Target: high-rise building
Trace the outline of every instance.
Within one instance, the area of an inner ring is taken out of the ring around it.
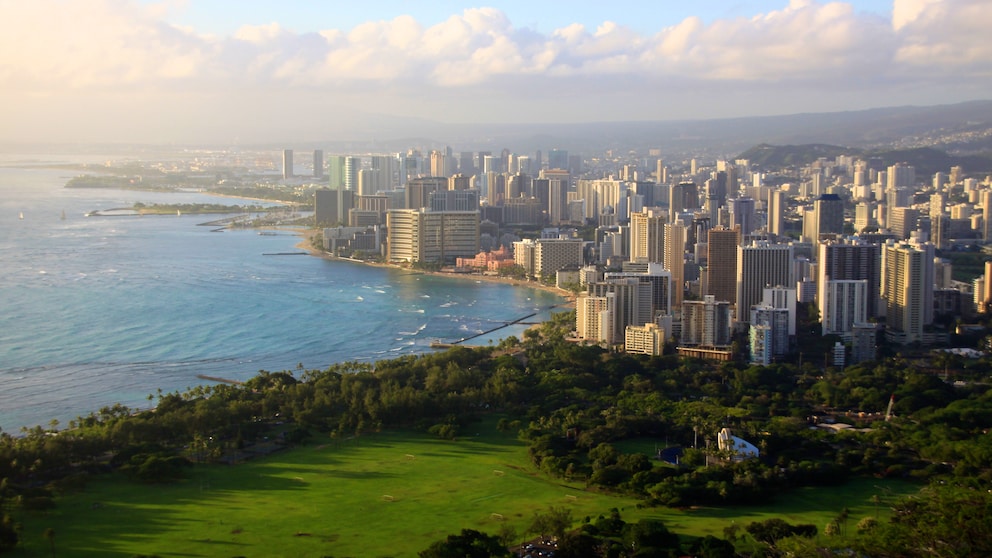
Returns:
[[[867,322],[868,280],[827,280],[819,289],[818,303],[820,310],[822,336],[833,334],[841,336],[845,341],[850,341],[853,334],[855,324]]]
[[[708,230],[708,242],[707,261],[708,271],[707,278],[708,288],[704,294],[713,295],[717,301],[726,301],[733,305],[737,298],[738,266],[738,249],[740,242],[740,230],[718,227]]]
[[[852,332],[851,351],[851,364],[855,364],[875,360],[876,356],[877,337],[878,327],[876,323],[864,323],[855,325]]]
[[[930,342],[923,333],[933,323],[934,247],[930,243],[900,243],[890,240],[882,248],[882,295],[886,303],[886,336],[893,342],[904,345],[919,342],[925,343]]]
[[[567,150],[553,149],[548,152],[548,169],[558,169],[567,170],[569,167],[569,156]]]
[[[755,365],[766,366],[773,362],[773,349],[774,345],[772,329],[769,325],[752,323],[749,329],[749,335],[750,363]]]
[[[814,202],[814,209],[817,237],[812,239],[814,242],[819,240],[822,235],[839,235],[844,233],[844,202],[837,194],[821,194]]]
[[[876,226],[875,220],[874,220],[872,215],[874,208],[874,204],[868,203],[858,203],[855,208],[855,218],[854,225],[856,233],[861,233],[868,229]]]
[[[584,241],[580,239],[527,239],[513,243],[515,263],[523,267],[527,275],[540,278],[554,275],[557,271],[570,267],[580,267],[584,262]]]
[[[443,151],[435,150],[430,151],[430,172],[432,177],[448,177],[446,166],[447,166],[447,159],[445,154]]]
[[[822,290],[831,281],[854,281],[863,280],[867,281],[866,306],[867,318],[876,318],[881,316],[879,305],[881,278],[881,249],[879,245],[856,239],[846,239],[838,242],[826,242],[818,245],[817,262],[817,282],[818,290],[817,299],[823,301],[826,295]],[[825,309],[820,307],[820,314],[823,315]]]
[[[372,172],[372,183],[373,193],[384,192],[394,188],[399,182],[399,163],[396,157],[388,155],[374,155],[370,157],[370,169]]]
[[[981,193],[981,202],[983,209],[983,218],[982,239],[987,243],[992,243],[992,190],[986,190]]]
[[[671,187],[670,212],[672,222],[680,214],[685,211],[699,208],[699,199],[698,188],[696,184],[692,182],[682,182]]]
[[[650,315],[653,317],[659,314],[666,315],[670,314],[673,308],[673,280],[671,272],[663,268],[662,264],[649,262],[644,264],[642,269],[634,270],[629,268],[641,266],[629,266],[625,264],[623,271],[619,272],[605,272],[604,281],[610,281],[631,278],[652,285],[652,306]]]
[[[458,257],[473,257],[479,252],[480,240],[480,217],[478,211],[448,211],[436,212],[425,209],[396,209],[387,211],[387,261],[392,262],[440,262],[453,261]]]
[[[796,335],[798,293],[796,288],[789,286],[774,286],[764,288],[763,292],[761,305],[777,309],[784,309],[787,313],[788,318],[787,325],[787,335],[791,337]]]
[[[649,209],[644,211],[631,214],[630,225],[630,257],[632,261],[656,262],[661,263],[664,258],[664,227],[666,223],[666,215],[658,210]]]
[[[613,324],[614,308],[616,297],[614,293],[609,293],[605,296],[592,296],[587,293],[580,293],[576,299],[576,333],[578,338],[583,340],[613,344],[613,333],[614,329]]]
[[[773,357],[787,354],[790,346],[789,340],[790,314],[788,308],[768,305],[764,303],[752,307],[750,315],[750,327],[753,332],[755,327],[767,329],[761,340],[763,347]],[[754,349],[752,345],[752,357]]]
[[[333,190],[344,189],[345,163],[345,156],[332,156],[327,159],[328,177],[328,186]]]
[[[890,220],[887,226],[897,239],[903,240],[909,238],[910,234],[917,229],[919,218],[919,212],[917,209],[908,207],[894,207],[889,210]]]
[[[730,303],[716,300],[712,295],[705,295],[702,301],[684,301],[682,312],[682,329],[679,347],[693,347],[698,346],[720,348],[728,347],[731,343],[731,314]]]
[[[793,268],[793,245],[773,244],[763,241],[754,241],[751,245],[739,247],[737,262],[737,275],[736,318],[738,322],[750,322],[750,308],[761,301],[764,287],[787,286],[795,283]]]
[[[338,189],[317,189],[315,193],[315,224],[319,227],[328,227],[348,223],[348,213],[355,205],[354,192]]]
[[[748,197],[739,197],[730,199],[731,217],[730,228],[739,228],[741,232],[742,237],[749,235],[755,230],[755,199]]]
[[[671,274],[671,307],[679,311],[684,298],[685,282],[685,262],[686,228],[680,221],[675,223],[665,223],[664,228],[664,240],[663,265]]]
[[[313,176],[315,179],[319,179],[323,178],[324,174],[324,157],[323,150],[317,149],[313,151]]]
[[[541,171],[541,179],[548,179],[548,201],[547,212],[549,221],[552,225],[556,225],[568,222],[567,208],[570,177],[569,172],[556,169],[547,169]]]
[[[472,189],[464,190],[441,190],[428,193],[429,203],[429,207],[434,211],[474,211],[479,210],[479,194],[478,190]]]
[[[604,208],[611,207],[615,209],[619,206],[621,198],[626,196],[626,185],[623,181],[611,179],[600,179],[596,180],[586,179],[579,179],[576,186],[576,198],[586,200],[586,219],[596,219],[603,212]]]
[[[785,234],[785,192],[778,190],[771,190],[768,195],[768,232],[778,236]]]
[[[358,188],[358,175],[362,166],[360,157],[346,156],[344,162],[344,189],[350,191],[357,192]]]
[[[654,305],[653,294],[654,288],[652,284],[633,277],[606,278],[602,281],[587,284],[587,293],[591,296],[603,297],[613,293],[615,299],[612,338],[617,339],[623,339],[626,327],[630,325],[640,326],[653,322],[653,311]]]
[[[294,172],[293,149],[283,149],[283,179],[288,179],[294,177]]]
[[[414,209],[430,207],[430,196],[433,192],[446,191],[448,188],[448,179],[440,176],[432,176],[430,177],[420,177],[409,180],[406,186],[405,193],[405,207],[409,209]]]

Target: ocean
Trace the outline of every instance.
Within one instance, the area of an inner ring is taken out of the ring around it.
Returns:
[[[17,162],[9,156],[0,161],[0,430],[16,435],[25,426],[61,424],[117,402],[138,409],[154,406],[148,396],[207,383],[199,375],[245,381],[261,370],[315,369],[346,361],[372,361],[428,352],[432,340],[451,341],[482,332],[536,312],[528,322],[546,319],[561,297],[536,289],[423,274],[304,255],[272,255],[298,252],[299,237],[288,231],[262,236],[256,230],[223,230],[201,224],[224,216],[197,215],[86,217],[87,212],[144,203],[256,203],[195,193],[162,193],[106,189],[65,189],[64,185],[76,172]],[[521,336],[527,325],[508,326],[474,340],[476,344],[494,343],[511,335]]]

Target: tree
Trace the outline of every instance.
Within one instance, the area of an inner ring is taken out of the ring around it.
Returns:
[[[679,537],[668,529],[661,520],[653,519],[643,519],[634,524],[628,524],[624,534],[624,538],[628,548],[632,549],[637,555],[645,554],[649,549],[653,551],[651,555],[657,554],[657,550],[679,549]]]
[[[498,537],[470,529],[463,529],[459,535],[450,535],[444,540],[433,543],[425,550],[417,554],[422,558],[473,558],[508,557],[512,555],[500,541]]]
[[[573,521],[570,509],[562,507],[557,507],[551,506],[546,513],[535,512],[529,531],[538,534],[543,538],[549,534],[560,539],[571,526]]]

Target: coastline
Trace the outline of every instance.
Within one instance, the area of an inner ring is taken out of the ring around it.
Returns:
[[[399,265],[379,262],[371,262],[348,258],[340,258],[321,251],[315,248],[310,241],[311,229],[294,228],[294,232],[300,235],[301,240],[293,247],[307,252],[309,255],[329,260],[353,262],[357,264],[398,270],[427,275],[457,279],[481,281],[541,290],[561,297],[564,301],[556,307],[574,310],[576,296],[572,292],[536,282],[476,273],[457,273],[438,271],[413,270]]]

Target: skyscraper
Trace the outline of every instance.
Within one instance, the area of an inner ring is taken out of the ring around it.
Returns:
[[[879,304],[881,273],[881,249],[879,245],[853,239],[848,239],[840,242],[826,242],[818,245],[817,264],[817,281],[818,289],[823,289],[831,281],[850,281],[865,280],[867,284],[866,312],[868,318],[880,317]],[[816,297],[821,301],[825,300],[826,294],[821,291]],[[825,310],[822,306],[820,310],[821,318]]]
[[[735,229],[718,228],[711,228],[708,232],[708,253],[707,257],[708,273],[708,287],[704,294],[713,295],[717,301],[726,301],[733,305],[737,297],[738,264],[737,260],[740,241],[740,231]]]
[[[742,237],[749,235],[754,231],[755,211],[755,199],[748,197],[739,197],[730,200],[731,216],[730,228],[739,227]]]
[[[867,321],[868,282],[864,280],[827,280],[824,284],[819,286],[818,304],[820,308],[821,327],[822,335],[836,334],[849,341],[853,335],[854,325],[868,322]]]
[[[698,188],[696,184],[692,182],[682,182],[672,187],[670,201],[670,212],[673,222],[680,213],[689,210],[699,208],[699,201]]]
[[[568,221],[567,210],[567,205],[570,177],[569,172],[557,169],[548,169],[541,172],[541,178],[547,179],[549,188],[548,203],[547,209],[549,221],[553,226]]]
[[[761,301],[764,287],[777,286],[789,286],[795,282],[793,271],[793,245],[773,244],[762,241],[754,241],[751,245],[738,247],[737,275],[736,320],[740,322],[749,322],[751,307]]]
[[[567,170],[569,167],[569,158],[567,150],[553,149],[548,152],[548,169],[558,169]]]
[[[814,210],[816,222],[816,229],[817,237],[812,239],[815,242],[819,240],[820,236],[830,234],[838,235],[843,233],[844,219],[844,202],[837,194],[821,194],[814,202]]]
[[[663,265],[671,274],[671,289],[672,309],[681,310],[681,305],[684,297],[685,273],[685,261],[686,227],[680,222],[664,224],[664,240]]]
[[[767,215],[767,227],[769,232],[777,236],[784,235],[784,211],[786,198],[784,192],[776,189],[769,192]]]
[[[703,301],[683,301],[682,331],[679,347],[728,347],[731,342],[731,314],[730,303],[716,300],[712,295],[705,295]]]
[[[924,332],[933,321],[934,247],[928,243],[899,243],[890,240],[882,247],[883,255],[882,294],[886,304],[886,336],[892,341],[903,345],[917,342],[927,342]]]
[[[345,157],[344,166],[344,179],[343,181],[344,189],[350,191],[357,192],[358,186],[358,173],[361,168],[361,158],[349,156]]]
[[[431,177],[421,177],[409,180],[406,187],[405,194],[405,205],[407,209],[416,209],[430,207],[430,193],[448,190],[448,179],[440,176],[433,176]]]
[[[445,152],[437,150],[430,151],[430,172],[432,177],[447,177],[446,166],[447,165]]]
[[[987,243],[992,243],[992,190],[984,190],[981,195],[981,201],[983,209],[983,220],[982,239]]]
[[[438,262],[453,261],[458,257],[473,257],[479,252],[480,234],[480,219],[478,211],[431,211],[427,209],[398,209],[387,211],[387,260],[391,262]]]
[[[324,174],[324,157],[323,150],[317,149],[313,151],[313,176],[315,179],[319,179],[323,178]]]
[[[658,262],[662,263],[664,259],[664,238],[665,214],[659,211],[649,209],[642,212],[632,213],[630,221],[630,257],[632,261]]]
[[[293,149],[283,149],[283,179],[288,179],[294,177],[294,171],[293,167],[294,163],[293,158]]]

